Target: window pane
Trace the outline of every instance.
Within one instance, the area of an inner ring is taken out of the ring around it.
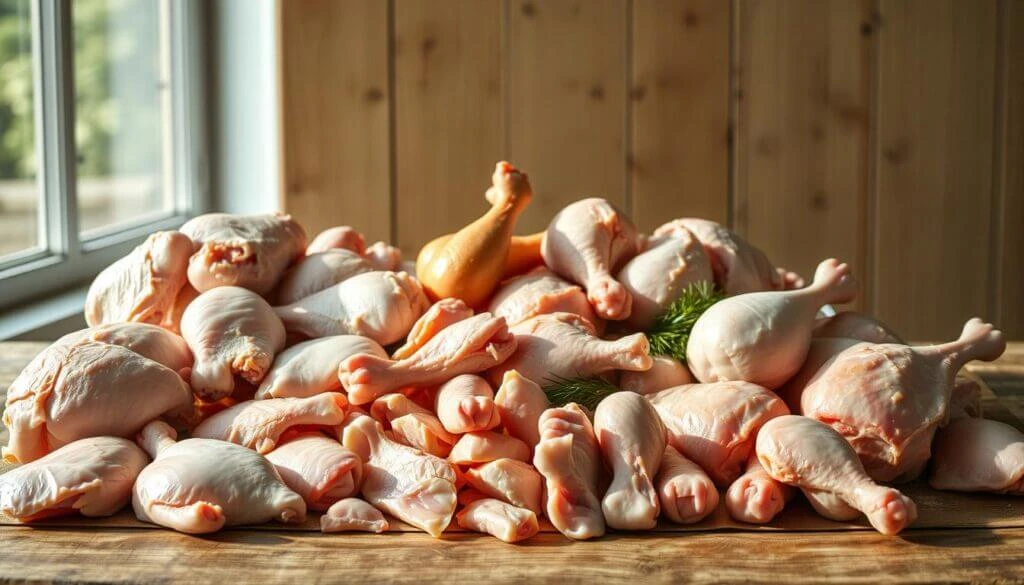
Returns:
[[[165,215],[175,207],[169,186],[170,167],[167,123],[170,105],[165,43],[165,19],[160,0],[76,0],[73,4],[74,54],[79,227],[82,232]]]
[[[36,167],[32,41],[31,0],[0,0],[0,261],[11,254],[41,247],[40,221],[41,195],[36,179]]]

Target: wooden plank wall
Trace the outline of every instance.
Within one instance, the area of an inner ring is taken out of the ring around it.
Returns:
[[[506,158],[530,173],[537,196],[519,223],[520,234],[540,230],[559,207],[582,196],[600,195],[620,206],[645,230],[684,214],[711,218],[729,224],[766,250],[775,262],[810,276],[818,260],[833,255],[851,262],[863,284],[857,307],[877,314],[909,338],[951,339],[972,314],[997,321],[1012,338],[1024,336],[1024,0],[332,0],[279,0],[283,202],[312,232],[341,222],[357,226],[371,238],[394,241],[411,257],[432,237],[455,230],[485,210],[483,197],[495,161]]]

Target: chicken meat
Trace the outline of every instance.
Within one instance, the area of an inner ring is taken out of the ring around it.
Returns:
[[[306,248],[305,255],[311,255],[334,249],[347,250],[363,256],[366,249],[365,239],[362,233],[349,226],[335,226],[319,232],[310,242]]]
[[[659,471],[654,480],[663,513],[672,521],[679,524],[692,524],[700,521],[715,510],[719,501],[719,494],[713,481],[698,465],[682,455],[669,444],[663,455]]]
[[[1024,433],[1009,425],[998,421],[979,418],[960,418],[937,432],[933,448],[934,452],[929,483],[934,489],[975,492],[992,492],[1024,496]]]
[[[773,478],[764,468],[757,457],[756,452],[752,452],[748,460],[746,469],[740,477],[731,483],[725,495],[726,508],[733,519],[740,522],[752,524],[766,524],[782,511],[787,503],[795,494],[795,489]]]
[[[351,355],[366,354],[386,359],[387,355],[384,349],[376,342],[369,338],[357,335],[339,335],[305,341],[288,348],[276,356],[272,365],[257,390],[255,397],[259,399],[294,397],[307,397],[326,392],[341,391],[342,385],[338,374],[340,364]]]
[[[364,500],[357,498],[345,498],[334,503],[320,519],[321,531],[325,533],[352,531],[358,531],[378,533],[386,532],[390,527],[389,522],[379,510]]]
[[[356,275],[377,270],[375,266],[364,256],[345,249],[333,249],[305,256],[300,259],[282,276],[272,296],[278,305],[287,305],[330,287]]]
[[[537,315],[562,312],[575,314],[588,320],[597,330],[603,330],[605,322],[597,316],[581,287],[563,279],[545,267],[537,267],[529,272],[504,282],[495,293],[490,302],[490,311],[496,315],[505,317],[511,327]]]
[[[218,412],[202,421],[192,432],[192,437],[220,440],[237,444],[266,455],[276,448],[281,438],[288,430],[296,428],[322,428],[326,430],[342,425],[348,411],[348,402],[342,393],[323,393],[306,398],[284,398],[241,402]]]
[[[325,511],[335,503],[358,493],[362,479],[362,462],[355,453],[341,445],[337,437],[330,438],[320,432],[310,431],[288,433],[273,450],[266,454],[266,458],[272,463],[286,485],[301,496],[310,510]]]
[[[467,484],[486,496],[499,499],[521,508],[529,509],[539,516],[543,513],[544,479],[531,464],[514,459],[502,458],[466,470],[464,474]]]
[[[508,434],[523,441],[532,449],[536,446],[540,439],[538,424],[540,417],[550,404],[546,394],[537,384],[522,376],[515,370],[508,370],[504,374],[494,400],[503,427]]]
[[[447,431],[454,434],[462,434],[468,432],[490,430],[500,424],[500,415],[494,403],[494,393],[487,381],[478,376],[470,374],[462,374],[451,379],[441,385],[436,393],[435,410],[439,419]]]
[[[530,510],[516,506],[500,500],[491,498],[485,498],[474,501],[463,508],[456,517],[457,525],[467,530],[489,534],[507,543],[515,543],[533,536],[540,530],[536,514]]]
[[[652,394],[665,389],[681,385],[696,383],[697,381],[686,366],[678,360],[669,356],[652,356],[652,366],[646,371],[624,371],[620,374],[619,387],[623,390],[634,392],[643,395]]]

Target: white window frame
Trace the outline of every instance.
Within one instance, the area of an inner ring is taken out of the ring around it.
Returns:
[[[41,249],[4,258],[0,270],[0,310],[42,299],[89,282],[101,270],[127,253],[155,231],[177,228],[190,217],[210,211],[210,171],[205,114],[206,97],[204,69],[203,8],[201,0],[158,0],[169,24],[170,50],[171,163],[169,187],[173,193],[174,209],[162,217],[117,225],[81,240],[78,232],[72,21],[73,2],[69,0],[34,0],[32,12],[36,150],[40,163],[36,182],[41,196],[40,233],[44,235]]]

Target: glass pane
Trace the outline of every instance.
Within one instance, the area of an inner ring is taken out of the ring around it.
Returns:
[[[72,5],[74,36],[74,52],[79,228],[84,232],[161,216],[173,210],[174,206],[168,179],[170,175],[169,146],[167,142],[170,101],[166,62],[166,21],[160,0],[76,0]]]
[[[0,0],[0,261],[12,254],[41,247],[40,218],[41,192],[36,181],[36,169],[32,35],[31,0]]]

